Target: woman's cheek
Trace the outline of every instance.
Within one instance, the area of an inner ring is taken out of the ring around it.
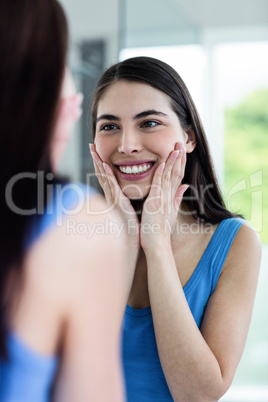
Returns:
[[[157,138],[154,138],[154,142],[150,144],[150,148],[149,145],[146,147],[151,150],[154,153],[159,156],[159,162],[161,163],[166,162],[167,159],[171,152],[175,149],[175,145],[178,140],[171,135],[169,136],[162,136],[162,135]]]
[[[165,146],[164,151],[162,149],[161,158],[160,163],[166,162],[170,154],[174,149],[174,147],[170,146],[166,147]]]
[[[97,152],[103,161],[107,162],[107,142],[103,140],[102,140],[97,137],[95,140],[95,147]]]

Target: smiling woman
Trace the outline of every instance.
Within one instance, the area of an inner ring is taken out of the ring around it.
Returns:
[[[108,204],[119,211],[128,231],[128,259],[126,288],[128,299],[123,324],[123,341],[122,352],[128,402],[183,401],[216,401],[226,392],[231,383],[243,350],[250,322],[260,263],[260,242],[254,230],[241,218],[226,209],[217,184],[203,127],[191,97],[180,76],[168,65],[158,60],[145,57],[139,57],[126,60],[111,67],[104,73],[98,84],[92,104],[92,122],[94,141],[90,146],[97,176],[102,187]]]
[[[130,198],[142,198],[148,195],[153,176],[158,165],[166,161],[170,152],[176,142],[180,142],[183,150],[185,145],[187,152],[191,152],[196,144],[194,135],[189,136],[182,128],[177,116],[171,107],[169,97],[162,92],[146,84],[121,80],[108,87],[103,98],[99,100],[95,144],[102,160],[109,164],[125,195]],[[129,181],[134,182],[140,181],[138,186],[129,185]],[[149,105],[154,105],[154,109],[148,109]]]

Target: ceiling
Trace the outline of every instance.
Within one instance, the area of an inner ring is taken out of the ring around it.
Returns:
[[[63,4],[68,16],[73,40],[87,39],[101,37],[108,41],[121,42],[119,47],[137,47],[141,46],[195,43],[200,43],[204,34],[209,31],[214,33],[220,30],[232,32],[236,30],[244,31],[255,29],[264,31],[264,40],[268,40],[268,0],[108,0],[58,0]]]
[[[205,30],[230,29],[241,29],[264,26],[268,27],[268,0],[170,0],[121,0],[121,6],[123,9],[121,16],[122,29],[125,33],[125,41],[127,48],[147,42],[149,46],[155,42],[161,45],[170,42],[170,44],[176,43],[199,42],[201,36]]]

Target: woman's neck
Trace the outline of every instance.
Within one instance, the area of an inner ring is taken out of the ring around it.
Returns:
[[[147,198],[146,196],[145,198],[139,199],[130,199],[131,204],[135,211],[138,217],[139,221],[141,221],[141,218],[144,204]],[[180,211],[178,215],[178,220],[179,220],[183,223],[186,219],[187,223],[189,220],[193,220],[193,218],[190,213],[189,210],[188,205],[184,202],[183,201],[180,207]]]
[[[141,217],[144,204],[145,201],[147,197],[146,197],[142,199],[130,199],[131,204],[135,211],[137,215],[139,220],[141,221]]]

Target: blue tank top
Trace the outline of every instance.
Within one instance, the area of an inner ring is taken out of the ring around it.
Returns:
[[[158,353],[155,335],[154,331],[151,307],[140,309],[136,309],[127,305],[122,328],[123,332],[122,354],[128,402],[162,402],[173,401],[161,365]],[[210,241],[203,255],[191,277],[184,288],[184,293],[194,318],[198,327],[200,328],[203,316],[208,300],[215,288],[227,255],[237,231],[244,222],[241,218],[229,218],[220,223]]]
[[[55,356],[45,356],[34,351],[20,339],[16,334],[7,333],[7,348],[9,356],[9,361],[0,360],[0,402],[45,402],[49,401],[49,397],[56,370],[58,365],[58,358]],[[53,189],[51,200],[48,205],[44,214],[39,218],[35,216],[31,221],[31,225],[30,230],[25,242],[25,248],[26,250],[48,229],[56,225],[61,225],[62,221],[68,216],[72,216],[80,203],[91,197],[96,192],[91,188],[87,187],[79,183],[68,183],[64,185],[56,185]]]

